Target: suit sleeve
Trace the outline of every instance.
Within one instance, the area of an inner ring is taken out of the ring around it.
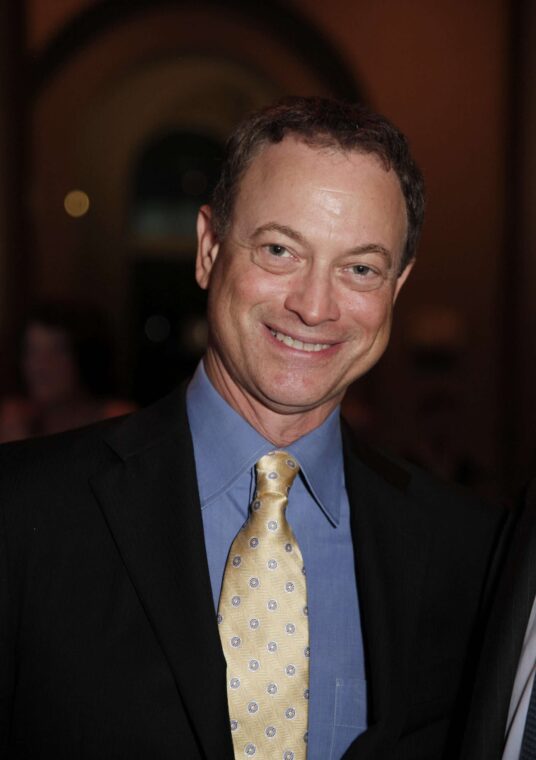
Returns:
[[[5,757],[7,753],[11,712],[12,692],[12,680],[11,676],[13,665],[13,660],[9,642],[9,617],[8,606],[9,590],[8,586],[6,529],[3,505],[0,503],[0,756]]]
[[[12,461],[7,455],[9,443],[1,447],[0,454],[0,758],[7,758],[11,731],[13,701],[16,665],[15,659],[14,632],[14,621],[16,617],[12,603],[13,593],[9,575],[10,559],[10,545],[8,539],[9,512],[8,503],[11,499],[9,483],[12,479]]]

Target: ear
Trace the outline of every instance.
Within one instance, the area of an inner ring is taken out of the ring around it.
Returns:
[[[393,296],[393,305],[396,301],[402,287],[406,281],[415,263],[415,259],[412,259],[405,267],[398,277],[395,284],[395,288]]]
[[[197,239],[198,243],[197,247],[196,266],[195,276],[197,282],[202,289],[207,289],[209,285],[210,277],[213,267],[219,251],[219,242],[213,228],[212,219],[212,212],[210,206],[204,205],[199,210],[197,220]]]

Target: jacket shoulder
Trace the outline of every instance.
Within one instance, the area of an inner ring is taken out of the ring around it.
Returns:
[[[0,445],[0,482],[21,479],[36,484],[41,477],[46,482],[59,475],[64,480],[74,477],[89,477],[103,467],[143,450],[163,438],[173,435],[178,435],[187,428],[183,388],[147,407],[123,416],[104,420],[72,431]]]
[[[480,526],[487,524],[493,530],[502,525],[508,513],[507,509],[499,503],[485,500],[467,489],[455,483],[446,481],[415,464],[387,451],[370,446],[357,439],[354,433],[345,425],[343,429],[343,437],[347,470],[359,469],[369,478],[374,479],[378,488],[382,488],[387,496],[388,488],[405,495],[405,502],[414,510],[420,514],[423,522],[432,521],[435,531],[442,523],[449,532],[461,525],[469,529],[473,523],[477,531]]]
[[[39,437],[0,445],[0,481],[15,481],[20,477],[23,481],[35,483],[41,476],[48,479],[60,473],[64,478],[75,472],[91,469],[92,462],[96,465],[110,460],[111,451],[105,444],[105,435],[121,424],[123,418],[114,418],[85,427],[57,434]]]

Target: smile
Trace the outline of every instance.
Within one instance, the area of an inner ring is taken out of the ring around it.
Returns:
[[[308,352],[318,352],[326,349],[330,347],[330,344],[320,343],[309,343],[298,340],[280,332],[270,329],[270,331],[277,340],[292,348]]]

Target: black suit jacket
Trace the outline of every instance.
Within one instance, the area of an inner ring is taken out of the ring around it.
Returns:
[[[11,758],[158,760],[232,760],[232,750],[226,702],[225,664],[220,645],[211,592],[193,454],[182,392],[177,392],[153,406],[124,419],[49,438],[0,448],[0,756]],[[458,732],[452,722],[454,704],[464,689],[463,673],[471,648],[484,582],[503,518],[501,511],[475,502],[418,471],[358,447],[346,433],[344,445],[346,481],[350,501],[370,700],[370,728],[352,746],[344,757],[355,760],[378,759],[435,760],[453,753]]]
[[[536,479],[527,490],[516,519],[504,567],[501,573],[488,624],[469,718],[462,756],[464,760],[501,760],[504,747],[504,737],[512,690],[525,633],[536,593]]]

